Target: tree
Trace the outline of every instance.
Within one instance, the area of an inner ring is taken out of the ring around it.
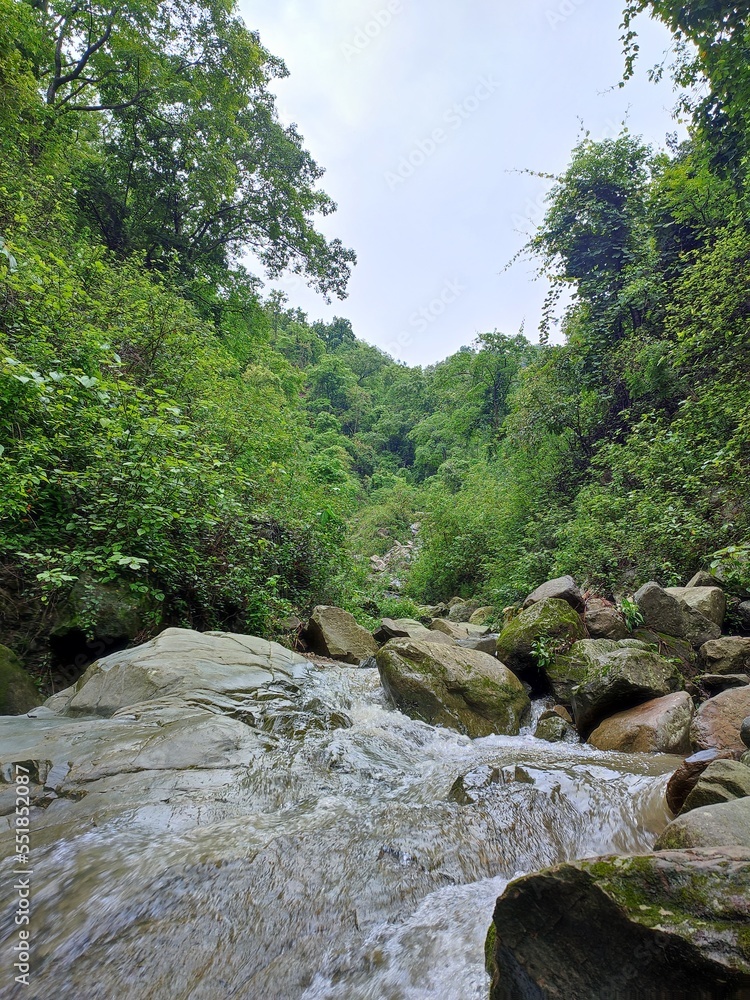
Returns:
[[[343,297],[355,255],[337,240],[328,241],[315,229],[314,217],[335,212],[336,205],[316,185],[323,173],[303,146],[295,126],[281,126],[268,86],[288,72],[282,62],[269,54],[238,17],[235,0],[172,0],[168,4],[144,0],[126,5],[33,1],[45,45],[36,73],[53,116],[96,117],[98,133],[75,163],[75,180],[82,213],[100,232],[106,245],[121,255],[141,251],[149,267],[164,270],[175,265],[189,275],[215,271],[250,249],[272,279],[287,270],[304,275],[322,294]]]

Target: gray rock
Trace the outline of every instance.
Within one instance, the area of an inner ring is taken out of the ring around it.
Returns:
[[[690,607],[715,623],[720,629],[723,625],[727,607],[726,596],[722,588],[714,585],[705,587],[671,588],[666,588],[665,592],[678,599],[682,600]]]
[[[491,606],[482,606],[474,612],[469,620],[469,624],[483,626],[496,615],[495,608]]]
[[[311,649],[317,653],[350,664],[357,665],[377,651],[377,643],[369,632],[358,624],[354,616],[342,609],[334,607],[319,606],[314,609],[305,635]]]
[[[430,625],[430,631],[441,633],[447,636],[455,642],[462,639],[477,638],[485,637],[491,633],[489,627],[485,626],[474,625],[468,622],[454,622],[440,618],[435,618]]]
[[[524,610],[540,602],[552,599],[562,600],[569,604],[576,612],[583,613],[584,609],[584,600],[581,591],[571,576],[564,576],[544,583],[527,597],[523,604]]]
[[[717,760],[724,759],[735,759],[731,751],[722,751],[715,749],[711,749],[698,752],[685,759],[669,780],[666,791],[666,798],[667,804],[672,813],[676,815],[680,813],[687,798],[702,774],[710,764]]]
[[[522,684],[515,675],[496,659],[481,652],[405,639],[391,640],[376,656],[383,686],[398,708],[407,715],[435,725],[442,725],[466,734],[473,738],[495,734],[516,735],[530,710],[530,701]]]
[[[711,640],[721,637],[721,628],[682,600],[669,594],[655,582],[648,582],[636,593],[634,598],[643,616],[645,627],[682,639],[687,639],[696,648]]]
[[[750,631],[750,601],[743,601],[738,606],[736,610],[736,615],[739,621],[741,628],[747,631]]]
[[[713,697],[718,694],[730,689],[750,685],[750,677],[746,674],[704,674],[696,678],[695,682],[709,697]]]
[[[468,623],[475,612],[478,611],[481,605],[478,601],[467,601],[462,603],[454,605],[450,610],[448,616],[448,621],[459,623]]]
[[[497,634],[489,634],[486,636],[472,637],[464,639],[459,639],[455,641],[456,645],[462,648],[479,651],[495,657],[496,655]],[[433,635],[439,635],[442,633],[430,633]]]
[[[750,795],[750,768],[737,760],[718,760],[710,764],[703,772],[685,800],[681,814],[700,808],[730,801]]]
[[[746,943],[750,927],[750,851],[732,847],[718,851],[702,850],[653,854],[639,857],[613,857],[578,861],[529,875],[511,883],[497,902],[487,948],[492,976],[491,1000],[603,1000],[607,998],[649,998],[655,1000],[738,1000],[750,991],[750,957]]]
[[[535,738],[552,743],[579,743],[580,740],[576,729],[557,714],[553,713],[547,717],[539,720],[534,733]]]
[[[716,587],[721,585],[719,580],[711,573],[705,570],[701,570],[696,573],[686,585],[686,588]]]
[[[448,643],[452,641],[448,635],[427,628],[420,622],[413,619],[383,619],[378,629],[372,635],[378,643],[384,644],[394,638],[411,638],[426,641]]]
[[[695,809],[678,817],[669,824],[657,842],[655,850],[668,850],[688,848],[739,846],[750,849],[750,798],[744,797],[727,802]]]
[[[631,708],[646,701],[673,693],[682,687],[682,680],[674,665],[637,640],[612,641],[608,640],[583,640],[574,644],[568,653],[559,657],[546,669],[555,694],[561,702],[572,704],[576,726],[582,735],[587,735],[608,715]]]
[[[502,783],[503,777],[500,769],[489,765],[482,765],[456,779],[449,793],[449,799],[461,805],[476,804],[486,797],[487,791],[494,785]]]
[[[730,637],[722,637],[705,643],[701,648],[699,654],[706,673],[717,674],[739,674],[750,673],[750,638]]]
[[[498,638],[497,651],[501,660],[521,677],[542,688],[548,684],[548,678],[537,662],[533,650],[535,644],[541,639],[550,641],[560,649],[586,637],[585,629],[580,615],[572,609],[567,602],[557,599],[549,599],[534,604],[509,621]]]
[[[0,644],[0,716],[21,715],[38,706],[41,699],[31,677],[25,670],[21,661],[12,650]]]
[[[742,751],[744,746],[740,737],[740,730],[744,720],[750,713],[750,686],[728,690],[703,703],[700,707],[693,721],[691,729],[691,739],[695,749],[708,749],[712,748]]]
[[[750,748],[750,717],[746,717],[743,721],[740,728],[740,736],[742,741],[746,747]]]
[[[587,602],[584,619],[586,627],[590,637],[595,639],[599,638],[608,639],[616,641],[628,638],[630,633],[624,618],[617,608],[609,602],[600,598],[593,598]]]
[[[690,727],[694,712],[693,702],[689,695],[683,691],[658,698],[605,719],[590,735],[588,742],[600,750],[627,753],[661,753],[682,754],[690,752]]]

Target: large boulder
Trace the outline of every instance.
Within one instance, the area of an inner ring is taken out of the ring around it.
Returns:
[[[530,701],[523,686],[516,676],[495,658],[481,652],[398,638],[390,642],[379,651],[376,658],[383,687],[401,711],[413,718],[454,729],[473,738],[496,734],[516,735],[530,708]]]
[[[741,752],[744,748],[740,734],[741,727],[745,718],[750,715],[750,687],[741,687],[725,691],[701,705],[693,721],[691,729],[691,738],[695,749],[727,749]]]
[[[466,601],[454,605],[449,609],[448,620],[459,623],[468,623],[474,614],[480,607],[480,602],[471,600],[473,601]]]
[[[313,651],[336,660],[355,665],[359,664],[377,651],[377,643],[369,632],[358,624],[353,615],[342,609],[334,607],[318,606],[313,611],[306,633],[306,639]]]
[[[736,760],[717,760],[709,765],[701,775],[686,799],[682,809],[683,813],[699,808],[750,796],[750,767]]]
[[[0,644],[0,716],[8,716],[25,714],[40,703],[40,697],[31,677],[25,670],[21,661],[12,650]]]
[[[584,620],[586,628],[590,637],[608,639],[616,641],[630,637],[630,632],[623,616],[615,606],[605,599],[599,598],[592,598],[586,604]]]
[[[605,719],[590,736],[588,742],[600,750],[630,753],[659,753],[682,754],[690,752],[690,727],[694,712],[693,699],[685,692],[677,692],[653,700]]]
[[[700,658],[706,673],[715,674],[750,674],[750,638],[732,637],[723,637],[706,642],[700,649]]]
[[[682,687],[682,680],[674,665],[637,640],[583,640],[575,643],[567,654],[559,657],[546,669],[555,694],[562,703],[572,704],[574,718],[580,733],[586,735],[609,715],[675,692]]]
[[[252,700],[255,692],[272,684],[295,688],[312,668],[307,660],[281,646],[259,638],[216,632],[204,633],[172,628],[166,630],[148,644],[110,655],[92,664],[75,685],[53,696],[44,704],[57,714],[111,717],[120,710],[145,703],[158,701],[181,706],[237,706],[237,714],[241,714],[240,706]]]
[[[528,608],[535,604],[551,599],[563,600],[579,613],[583,613],[585,605],[583,596],[581,591],[571,576],[565,576],[546,582],[531,593],[525,600],[523,604],[524,609]]]
[[[511,670],[538,687],[544,687],[548,681],[539,666],[533,652],[534,645],[540,640],[548,640],[555,645],[566,646],[586,637],[586,632],[580,615],[565,601],[558,599],[547,599],[534,604],[520,613],[508,623],[498,637],[497,652],[499,657]]]
[[[86,667],[93,660],[118,648],[123,648],[136,639],[146,626],[151,608],[149,597],[132,590],[126,581],[102,583],[85,573],[75,584],[66,601],[61,605],[56,624],[50,634],[50,646],[57,659],[71,669],[77,662]]]
[[[686,589],[709,587],[716,587],[721,585],[719,580],[711,573],[705,570],[701,570],[696,573],[686,585]]]
[[[690,607],[698,612],[721,628],[726,614],[727,604],[726,596],[722,588],[715,586],[697,586],[682,588],[665,588],[666,593],[683,601]]]
[[[704,772],[713,762],[723,759],[734,759],[733,751],[711,749],[698,752],[685,759],[669,780],[666,791],[666,801],[669,808],[675,816],[680,813],[690,793]]]
[[[718,851],[709,850],[659,853],[638,857],[612,857],[574,862],[514,880],[498,900],[494,914],[494,942],[488,938],[492,976],[491,1000],[602,1000],[609,997],[708,1000],[742,1000],[750,990],[750,907],[750,851],[734,848]]]
[[[477,636],[455,640],[455,645],[467,649],[476,650],[495,657],[496,651],[497,634],[489,634],[485,636]],[[438,632],[429,632],[431,636],[441,637],[450,643],[454,641]]]
[[[490,606],[483,606],[476,610],[471,616],[469,620],[469,624],[483,626],[490,620],[494,618],[496,612],[494,607]]]
[[[648,582],[635,595],[635,600],[644,619],[645,626],[650,629],[683,639],[687,639],[696,648],[711,640],[721,636],[721,628],[683,600],[670,594],[655,582]]]
[[[490,632],[489,627],[485,626],[475,625],[468,622],[454,622],[440,618],[435,618],[430,625],[430,630],[436,632],[444,634],[454,641],[471,638],[481,638],[487,636]]]
[[[741,628],[746,631],[750,631],[750,601],[743,601],[736,607],[736,615]]]
[[[685,678],[690,679],[694,678],[699,671],[698,660],[698,654],[689,641],[645,628],[636,628],[632,634],[633,638],[652,646],[664,657],[678,662],[680,671]]]
[[[668,825],[657,842],[656,850],[668,850],[688,848],[740,846],[750,850],[750,798],[744,797],[714,805],[694,809],[679,816]]]

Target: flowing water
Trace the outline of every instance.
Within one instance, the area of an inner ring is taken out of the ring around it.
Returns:
[[[252,729],[209,766],[168,770],[152,764],[109,767],[93,756],[84,795],[62,791],[35,811],[33,922],[34,970],[30,987],[11,987],[3,969],[4,996],[43,998],[194,1000],[229,997],[272,1000],[484,1000],[489,995],[483,948],[495,901],[513,876],[572,858],[648,850],[667,821],[663,790],[675,758],[606,755],[584,746],[542,743],[528,735],[475,740],[409,719],[387,706],[375,671],[333,667],[315,671],[302,690],[308,724]],[[81,723],[72,737],[59,719],[3,720],[0,741],[3,761],[25,741],[55,738],[56,728],[80,754],[102,723]],[[7,905],[2,915],[2,960],[6,965],[14,929]],[[141,756],[145,751],[125,722],[116,730]],[[463,775],[462,793],[450,791]]]

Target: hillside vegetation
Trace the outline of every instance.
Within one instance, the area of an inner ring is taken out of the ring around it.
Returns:
[[[138,633],[151,634],[168,624],[281,636],[318,603],[338,603],[368,621],[405,598],[421,604],[469,594],[501,608],[549,577],[566,572],[603,592],[632,590],[649,578],[669,584],[712,564],[740,589],[750,586],[750,159],[750,26],[735,5],[632,2],[625,19],[626,74],[636,70],[632,16],[648,8],[674,31],[691,138],[664,152],[627,133],[600,143],[583,138],[550,193],[546,218],[527,246],[552,288],[539,344],[512,332],[489,331],[437,366],[410,369],[359,340],[347,319],[315,323],[261,283],[292,269],[325,295],[343,297],[355,253],[317,230],[315,219],[336,209],[318,185],[322,174],[295,129],[280,124],[269,87],[286,69],[239,20],[232,0],[108,5],[0,1],[0,637],[44,678],[55,663],[45,637],[74,615],[79,631],[94,635],[104,586],[138,605]],[[416,556],[397,600],[369,576],[369,557],[410,536],[414,522],[421,524]],[[565,291],[562,346],[549,343],[558,296]]]

